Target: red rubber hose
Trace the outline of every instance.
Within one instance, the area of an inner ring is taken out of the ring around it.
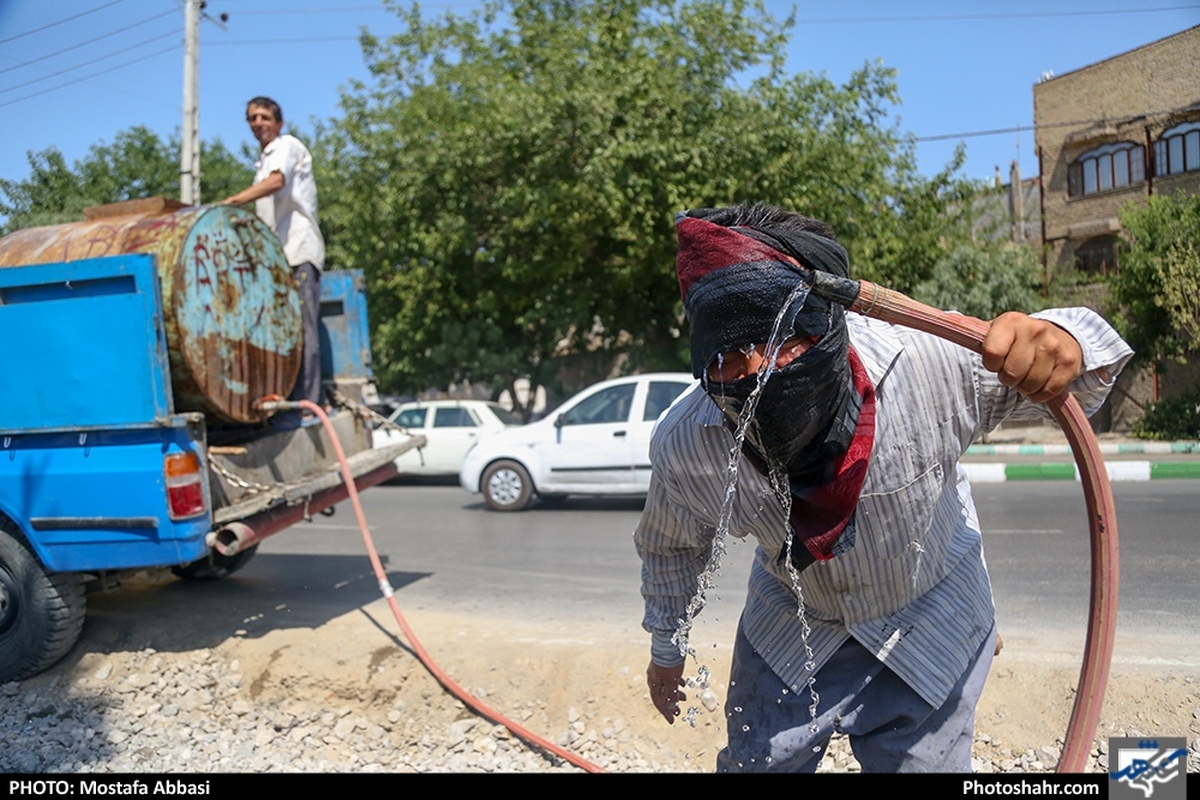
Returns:
[[[302,400],[297,403],[275,402],[274,408],[299,407],[313,412],[329,434],[360,529],[375,576],[397,622],[421,663],[447,691],[484,717],[506,728],[519,738],[588,772],[594,773],[605,772],[602,768],[538,736],[517,723],[507,718],[465,690],[440,668],[421,644],[407,623],[398,605],[373,541],[359,498],[356,486],[335,429],[322,408],[311,401]]]
[[[1119,564],[1116,513],[1111,488],[1097,441],[1076,398],[1066,391],[1046,404],[1070,443],[1079,472],[1088,513],[1091,551],[1091,583],[1088,627],[1078,689],[1064,741],[1064,749],[1057,767],[1057,772],[1084,772],[1098,724],[1110,668],[1116,624]],[[813,291],[866,316],[928,332],[980,353],[989,324],[977,319],[934,309],[899,293],[866,281],[857,282],[857,294],[851,302],[844,286],[834,286],[814,273]]]

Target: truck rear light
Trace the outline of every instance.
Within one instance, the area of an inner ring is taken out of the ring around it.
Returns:
[[[169,516],[173,519],[179,519],[196,516],[206,511],[205,497],[200,460],[194,452],[169,454],[164,460],[164,470],[167,492]]]

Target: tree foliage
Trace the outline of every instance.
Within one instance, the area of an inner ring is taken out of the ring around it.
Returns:
[[[1200,385],[1177,397],[1159,400],[1150,404],[1145,415],[1135,421],[1132,430],[1133,435],[1138,438],[1174,442],[1200,439]]]
[[[1161,365],[1170,359],[1184,363],[1187,354],[1195,349],[1200,327],[1200,195],[1178,197],[1152,196],[1145,207],[1127,206],[1120,216],[1126,242],[1119,257],[1119,271],[1111,283],[1112,297],[1118,307],[1113,314],[1125,338],[1135,350],[1137,359]]]
[[[830,221],[849,249],[859,274],[909,290],[924,278],[955,233],[948,210],[967,188],[951,179],[956,163],[931,180],[916,172],[913,143],[888,118],[898,98],[892,71],[870,63],[840,86],[822,76],[782,74],[788,26],[744,0],[496,0],[477,13],[428,19],[415,7],[391,6],[406,25],[386,42],[364,33],[364,51],[374,79],[343,93],[343,117],[318,127],[313,144],[332,263],[365,269],[369,277],[376,363],[387,389],[421,389],[470,376],[500,388],[519,376],[546,383],[561,359],[589,351],[626,355],[628,367],[684,367],[687,340],[674,272],[673,214],[682,209],[758,199]]]
[[[85,207],[159,195],[177,198],[179,194],[179,143],[176,136],[166,143],[146,127],[136,126],[116,134],[111,145],[101,142],[92,146],[86,156],[69,166],[59,150],[52,147],[37,153],[27,153],[30,175],[21,181],[0,179],[0,216],[8,217],[0,228],[0,235],[28,227],[82,220]],[[254,172],[217,139],[201,146],[202,190],[207,198],[222,198],[250,185]]]
[[[957,246],[934,264],[929,279],[919,284],[913,292],[913,298],[938,308],[951,309],[988,321],[1006,311],[1015,310],[1030,313],[1043,307],[1040,285],[1040,268],[1037,251],[1027,247],[997,246],[982,246],[964,243]]]

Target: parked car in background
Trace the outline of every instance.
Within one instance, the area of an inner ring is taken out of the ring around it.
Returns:
[[[575,495],[643,495],[648,491],[650,476],[649,443],[653,424],[675,399],[696,382],[687,373],[654,373],[603,381],[575,395],[540,421],[484,437],[466,455],[459,474],[460,483],[468,492],[482,493],[490,508],[500,511],[516,511],[525,507],[535,493],[544,499]]]
[[[474,400],[437,400],[405,403],[397,407],[387,420],[427,439],[425,447],[404,452],[395,462],[400,474],[435,476],[452,476],[458,474],[465,453],[484,435],[504,430],[508,427],[521,425],[521,418],[494,402]],[[407,435],[388,425],[381,425],[373,432],[375,448],[406,440]]]

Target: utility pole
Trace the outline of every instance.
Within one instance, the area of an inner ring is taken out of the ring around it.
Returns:
[[[204,0],[185,0],[185,51],[183,75],[183,107],[182,138],[180,162],[180,198],[186,206],[200,203],[200,163],[198,85],[199,35],[200,13]]]

